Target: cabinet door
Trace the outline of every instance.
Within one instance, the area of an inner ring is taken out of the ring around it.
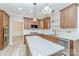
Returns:
[[[77,24],[77,9],[76,5],[72,5],[74,6],[70,6],[69,9],[69,28],[76,28]]]
[[[3,28],[0,28],[0,49],[2,49],[4,45],[3,40]]]
[[[58,39],[53,35],[50,35],[49,38],[50,41],[54,42]]]
[[[6,19],[5,20],[6,24],[5,24],[8,28],[9,26],[9,17],[6,13],[5,17]]]
[[[28,23],[27,25],[28,21],[28,20],[25,19],[24,22],[24,29],[27,29],[28,27]]]
[[[61,9],[60,16],[60,27],[63,28],[76,28],[77,26],[77,6],[74,4],[70,6],[62,10]]]
[[[31,27],[31,20],[29,19],[30,20],[25,19],[24,22],[24,29],[30,29]]]
[[[44,21],[40,21],[40,28],[43,29],[44,25]]]
[[[64,9],[66,10],[61,11],[60,16],[60,27],[63,28],[68,28],[69,26],[69,9]]]
[[[61,11],[60,16],[60,27],[63,28],[64,28],[65,24],[64,25],[65,21],[64,18],[65,20],[64,15],[64,11]]]
[[[65,16],[64,21],[65,19],[64,24],[64,28],[69,28],[69,9],[68,8],[64,10],[64,18]]]
[[[6,27],[6,15],[3,11],[2,13],[2,17],[3,21],[3,27]]]
[[[44,29],[48,29],[48,21],[46,20],[44,20]]]
[[[44,29],[49,29],[50,27],[50,19],[52,18],[48,17],[44,19]]]
[[[0,12],[0,28],[3,27],[2,15],[2,12]]]

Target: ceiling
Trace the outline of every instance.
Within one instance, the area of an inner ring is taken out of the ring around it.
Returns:
[[[18,15],[28,17],[33,17],[34,16],[34,12],[32,11],[34,11],[34,7],[33,3],[0,3],[0,9],[2,9],[6,11],[9,15]],[[42,3],[37,3],[36,6],[36,11],[35,15],[36,13],[36,18],[41,18],[44,14],[41,13],[42,9],[46,6],[46,4]],[[60,9],[64,7],[64,6],[68,4],[69,3],[49,3],[47,4],[51,9],[55,11]]]

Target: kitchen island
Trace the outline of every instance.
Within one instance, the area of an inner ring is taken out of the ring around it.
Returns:
[[[56,40],[58,41],[57,44],[59,44],[65,47],[65,48],[68,48],[64,50],[66,52],[64,54],[68,56],[78,56],[79,55],[79,36],[78,35],[79,35],[79,31],[78,32],[75,32],[75,31],[71,32],[71,33],[66,33],[66,32],[56,32],[56,35],[54,35],[54,32],[48,30],[28,30],[28,31],[24,31],[24,35],[31,35],[31,36],[34,36],[34,34],[33,34],[35,32],[36,35],[35,36],[39,36],[45,39],[50,39],[49,41],[53,41],[53,42],[56,42]],[[54,39],[50,39],[51,37],[50,38],[48,36],[52,36],[52,37],[55,36],[56,37],[56,40],[55,40],[55,38]],[[59,42],[60,40],[61,42]],[[28,32],[30,32],[28,33]],[[48,35],[48,36],[47,36]],[[53,36],[52,35],[53,35]]]
[[[62,46],[47,40],[38,36],[25,36],[25,38],[27,42],[26,43],[27,47],[28,51],[27,49],[29,55],[36,56],[41,56],[39,55],[44,56],[49,56],[57,54],[62,52],[65,48]]]

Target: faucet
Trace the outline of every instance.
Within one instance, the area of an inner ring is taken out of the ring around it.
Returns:
[[[67,30],[67,33],[71,33],[71,30]]]

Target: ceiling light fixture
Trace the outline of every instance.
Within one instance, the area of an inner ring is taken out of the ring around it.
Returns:
[[[22,10],[22,8],[18,8],[18,10]]]
[[[31,14],[33,11],[34,10],[30,10]]]
[[[45,6],[42,11],[43,14],[48,14],[52,12],[52,10],[47,4],[46,2]]]
[[[36,3],[33,3],[34,7],[34,16],[33,21],[37,21],[36,16]]]

